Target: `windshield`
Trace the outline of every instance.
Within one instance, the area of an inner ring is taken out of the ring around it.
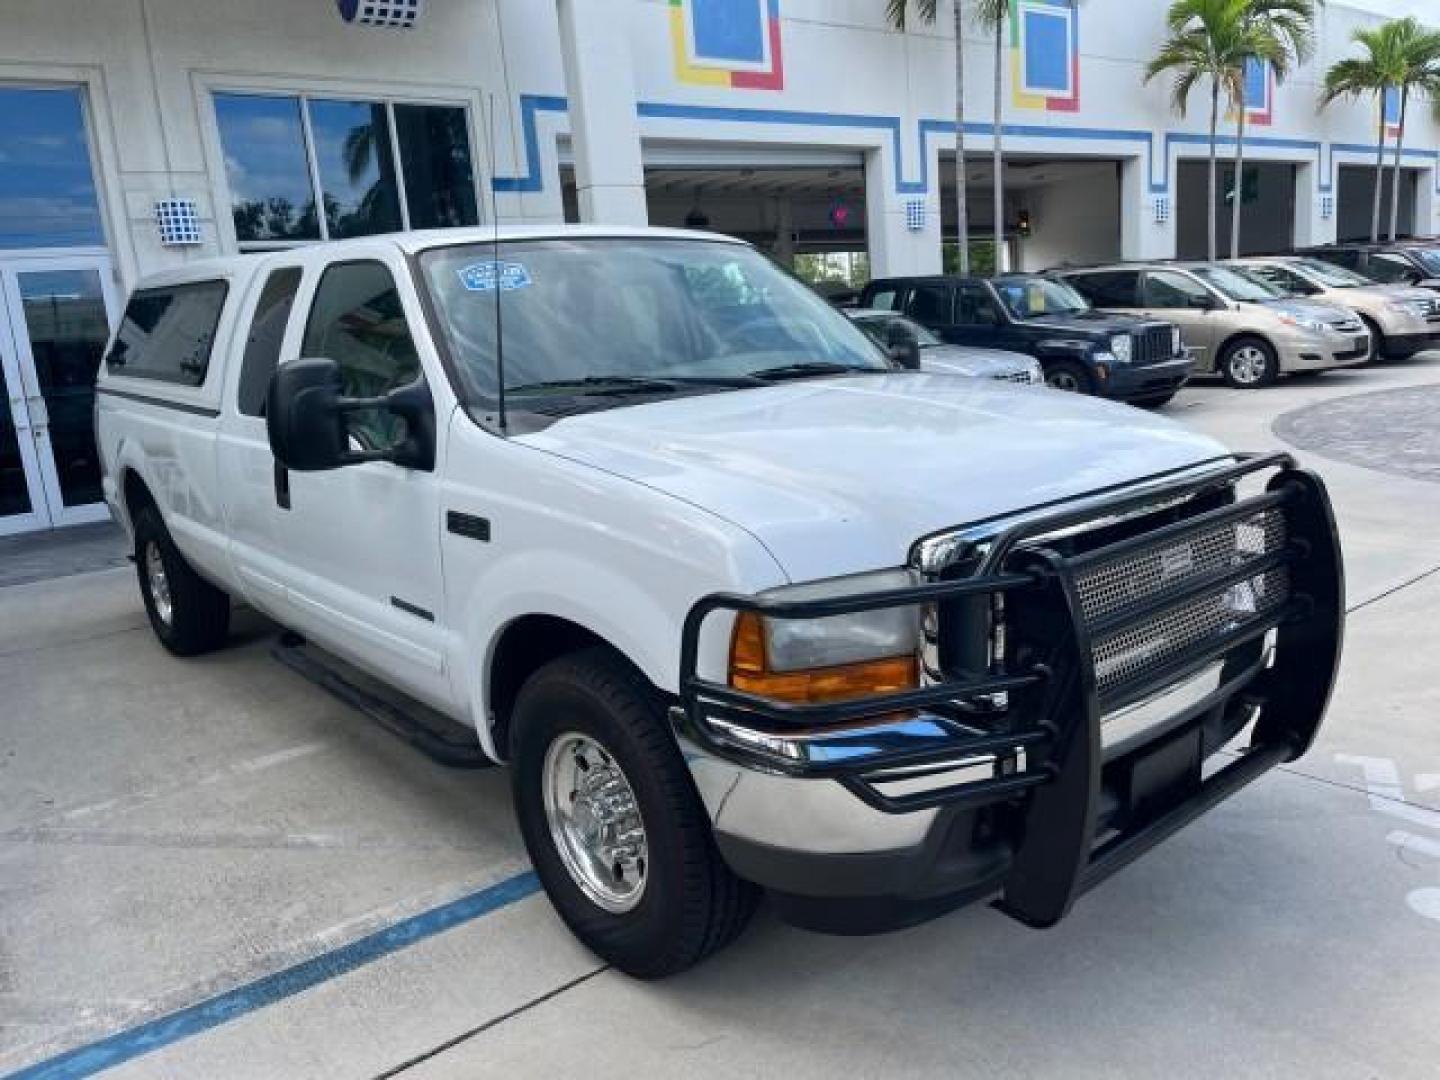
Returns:
[[[1440,249],[1417,248],[1410,251],[1411,256],[1420,262],[1428,274],[1440,277]]]
[[[1355,272],[1319,259],[1307,258],[1295,259],[1293,265],[1304,271],[1305,275],[1329,288],[1349,288],[1373,286],[1374,282]]]
[[[1211,266],[1196,266],[1188,268],[1195,275],[1232,301],[1265,302],[1285,298],[1285,293],[1245,271],[1233,267]]]
[[[883,347],[888,346],[888,334],[890,326],[898,324],[909,328],[921,348],[939,346],[944,342],[922,325],[902,316],[886,313],[867,313],[853,316],[854,322],[874,341]]]
[[[1089,304],[1074,288],[1064,283],[1042,277],[1007,277],[992,281],[992,285],[1013,317],[1021,320],[1051,315],[1075,314],[1089,310]]]
[[[518,408],[528,394],[616,394],[626,389],[655,393],[702,383],[740,385],[771,377],[855,370],[889,371],[889,362],[850,320],[748,246],[714,241],[654,239],[551,239],[501,243],[498,262],[490,243],[428,249],[419,261],[466,399],[473,404],[493,403],[497,389],[495,346],[498,296],[503,330],[506,392]]]

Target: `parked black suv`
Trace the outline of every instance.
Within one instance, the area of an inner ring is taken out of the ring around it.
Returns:
[[[1192,366],[1176,325],[1093,310],[1082,296],[1066,284],[1039,275],[1009,274],[987,279],[940,276],[878,279],[869,283],[862,292],[860,307],[899,310],[950,343],[1010,350],[1031,355],[1041,362],[1049,386],[1117,399],[1152,408],[1167,402],[1188,378]]]
[[[1319,246],[1297,250],[1296,254],[1318,258],[1361,274],[1380,283],[1416,286],[1440,292],[1440,241],[1397,241],[1380,243],[1358,242]]]

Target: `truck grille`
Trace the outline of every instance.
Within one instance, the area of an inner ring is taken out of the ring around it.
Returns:
[[[1090,629],[1097,687],[1102,699],[1158,675],[1168,663],[1283,605],[1290,595],[1288,574],[1283,566],[1269,565],[1269,557],[1283,552],[1288,537],[1283,512],[1272,507],[1242,519],[1197,527],[1190,534],[1170,535],[1157,543],[1084,565],[1074,577],[1082,613]],[[1192,597],[1185,592],[1203,579],[1229,575],[1225,583]],[[1267,563],[1252,576],[1232,575],[1251,563]],[[1131,611],[1139,613],[1134,620],[1125,617]]]
[[[1150,327],[1134,335],[1135,363],[1144,364],[1163,362],[1171,357],[1173,341],[1171,327],[1167,326]]]

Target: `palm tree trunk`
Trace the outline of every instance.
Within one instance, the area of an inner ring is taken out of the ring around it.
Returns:
[[[964,48],[962,0],[954,0],[955,101],[956,153],[956,199],[958,255],[958,269],[960,274],[969,275],[970,263],[968,244],[968,207],[965,160],[964,105]]]
[[[1235,259],[1240,257],[1240,241],[1244,183],[1243,171],[1244,163],[1244,145],[1246,114],[1246,103],[1242,100],[1239,105],[1238,111],[1236,149],[1234,159],[1234,187],[1231,219],[1230,258]]]
[[[1217,140],[1219,85],[1217,81],[1212,88],[1212,95],[1209,132],[1208,201],[1207,257],[1209,261],[1215,261],[1217,257],[1217,234],[1218,230],[1217,197]]]
[[[1380,116],[1372,209],[1372,223],[1370,239],[1372,243],[1378,242],[1380,233],[1381,204],[1384,179],[1384,158],[1386,125],[1385,114],[1384,89],[1380,93]]]
[[[1399,123],[1396,140],[1392,176],[1392,186],[1389,231],[1389,238],[1392,243],[1397,237],[1401,188],[1402,159],[1410,89],[1408,85],[1402,88]]]
[[[992,153],[993,162],[995,272],[1000,273],[1007,269],[1004,258],[1005,230],[1005,208],[1003,142],[1003,32],[1006,19],[1002,16],[996,19],[995,31],[993,148]]]

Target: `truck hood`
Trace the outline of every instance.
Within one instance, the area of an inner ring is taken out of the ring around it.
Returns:
[[[793,582],[904,564],[914,540],[944,528],[986,520],[1224,456],[1225,447],[1169,421],[1132,407],[1054,391],[924,372],[818,379],[647,403],[566,418],[517,441],[662,491],[726,519],[762,542]]]

